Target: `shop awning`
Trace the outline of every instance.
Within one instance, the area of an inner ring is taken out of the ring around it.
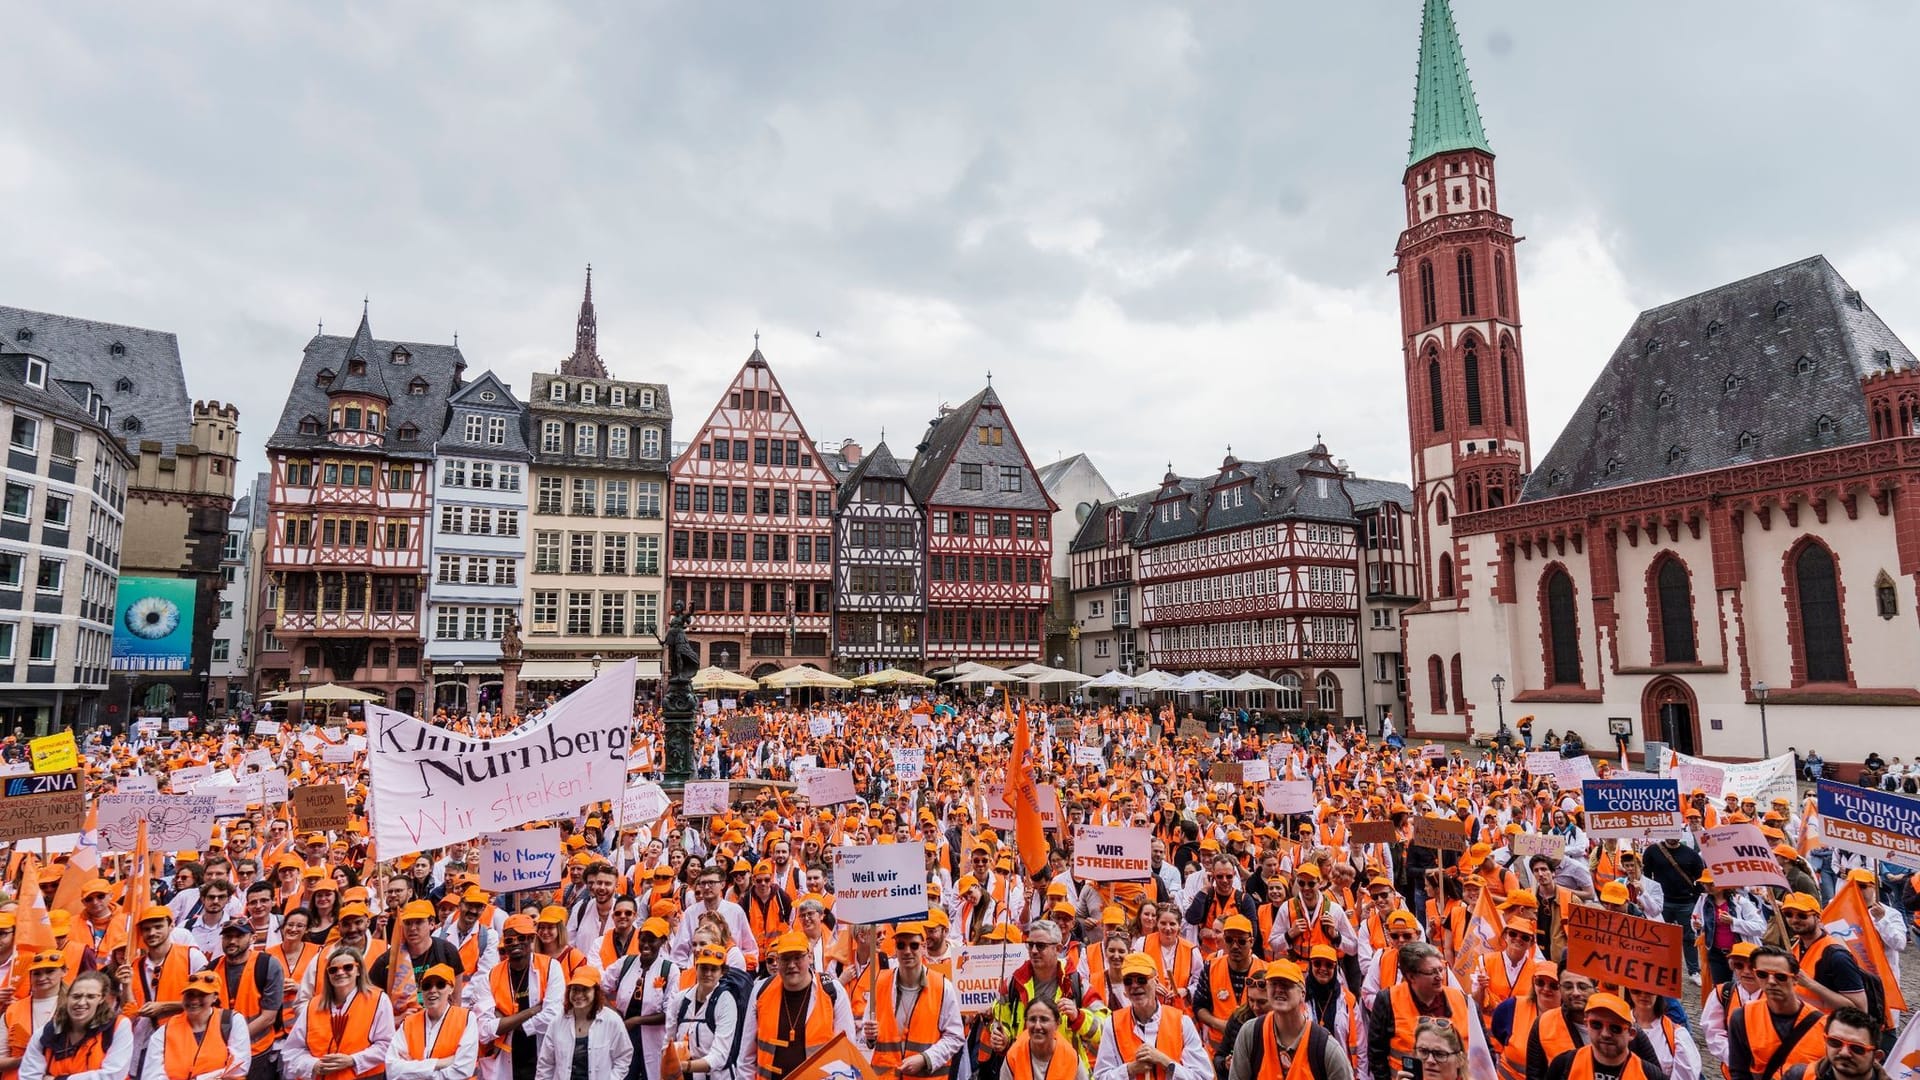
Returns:
[[[595,676],[593,664],[588,660],[527,660],[523,665],[519,678],[521,683],[540,681],[566,681],[573,682],[589,680]],[[644,680],[661,678],[659,661],[640,660],[637,665],[637,677]],[[601,669],[604,673],[617,661],[609,658],[603,659]]]

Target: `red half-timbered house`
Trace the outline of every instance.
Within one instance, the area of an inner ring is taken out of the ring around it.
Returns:
[[[991,385],[967,401],[933,420],[909,471],[908,484],[913,499],[923,507],[927,522],[927,661],[945,664],[961,660],[1034,661],[1043,650],[1044,618],[1051,596],[1051,519],[1058,507],[1044,489]]]
[[[831,596],[831,518],[836,484],[758,345],[669,471],[673,489],[670,516],[670,599],[696,613],[691,634],[707,664],[762,675],[795,664],[825,665],[829,652]]]
[[[384,694],[389,706],[413,710],[423,680],[421,611],[434,446],[444,427],[449,396],[462,382],[465,360],[456,346],[374,340],[365,313],[353,338],[317,335],[308,344],[281,419],[267,446],[272,470],[263,566],[269,581],[260,621],[260,684],[263,688],[336,682]]]

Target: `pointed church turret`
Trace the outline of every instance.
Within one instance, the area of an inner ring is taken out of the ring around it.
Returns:
[[[561,366],[561,374],[576,377],[607,378],[609,374],[597,351],[597,323],[591,289],[591,264],[586,269],[585,290],[576,325],[576,343],[574,351]]]
[[[1423,22],[1415,103],[1408,166],[1445,151],[1472,149],[1491,153],[1483,126],[1448,0],[1426,0]]]

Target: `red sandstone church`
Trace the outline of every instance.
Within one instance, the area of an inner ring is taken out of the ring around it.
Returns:
[[[1615,730],[1629,731],[1635,753],[1649,740],[1725,759],[1816,749],[1830,761],[1861,761],[1872,749],[1899,755],[1920,718],[1920,436],[1920,364],[1824,257],[1815,256],[1642,312],[1555,443],[1536,463],[1529,439],[1515,234],[1499,205],[1496,172],[1447,0],[1427,0],[1405,195],[1407,226],[1398,243],[1412,472],[1424,600],[1403,622],[1412,731],[1421,734],[1491,733],[1501,693],[1509,722],[1532,713],[1536,732],[1578,730],[1590,745],[1611,747]]]

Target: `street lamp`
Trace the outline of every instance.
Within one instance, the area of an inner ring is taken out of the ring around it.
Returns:
[[[603,658],[600,653],[595,653],[591,658],[591,665],[593,676],[597,678],[602,664]]]
[[[1753,687],[1753,692],[1759,704],[1760,712],[1761,731],[1763,744],[1763,759],[1771,757],[1770,750],[1766,708],[1766,704],[1769,692],[1769,688],[1765,682],[1756,682]]]
[[[301,721],[304,725],[308,721],[306,714],[306,697],[308,685],[312,674],[310,668],[303,666],[298,673],[301,680]]]
[[[1492,676],[1491,682],[1496,694],[1496,705],[1498,728],[1495,739],[1497,745],[1511,742],[1511,736],[1504,722],[1503,699],[1503,692],[1505,681],[1503,675],[1497,673]]]

